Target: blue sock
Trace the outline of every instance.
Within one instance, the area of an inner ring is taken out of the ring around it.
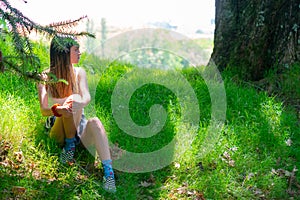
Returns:
[[[73,138],[65,138],[65,145],[64,149],[67,151],[70,150],[75,151],[75,142],[76,138],[75,137]]]
[[[111,177],[114,178],[114,174],[112,166],[112,160],[104,160],[103,159],[102,164],[104,170],[104,174],[105,178]]]

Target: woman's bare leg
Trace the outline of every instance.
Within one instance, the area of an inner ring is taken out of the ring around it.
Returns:
[[[87,123],[86,128],[81,138],[82,143],[87,147],[91,145],[95,145],[96,150],[101,160],[111,160],[111,158],[108,141],[105,129],[101,122],[98,118],[91,118],[93,119],[89,119]]]
[[[72,117],[64,117],[62,118],[64,131],[65,135],[65,138],[74,138],[77,130],[75,124],[74,118]]]
[[[55,122],[50,132],[50,137],[55,139],[60,145],[63,145],[64,143],[65,138],[71,138],[75,137],[76,131],[75,123],[73,117],[67,117],[69,118],[63,117],[56,117]]]
[[[105,179],[104,184],[104,189],[107,191],[112,192],[116,192],[116,188],[115,183],[114,174],[112,166],[112,162],[106,132],[101,122],[98,118],[91,118],[93,119],[89,119],[84,133],[83,134],[81,138],[82,143],[87,147],[91,145],[95,145],[96,149],[97,152],[100,157],[104,171],[104,175]]]
[[[55,122],[53,126],[50,131],[50,138],[52,138],[56,140],[59,144],[59,145],[63,146],[65,137],[64,126],[63,127],[63,122],[62,118],[60,118],[56,117]]]
[[[75,141],[76,141],[75,137],[77,129],[76,130],[76,125],[75,118],[80,120],[82,118],[78,118],[78,116],[80,116],[75,114],[70,117],[58,117],[56,118],[54,126],[52,128],[50,136],[55,138],[59,142],[62,147],[63,145],[63,150],[60,156],[60,161],[63,163],[70,163],[74,162],[75,146]]]

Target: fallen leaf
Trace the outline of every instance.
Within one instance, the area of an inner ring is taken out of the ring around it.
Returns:
[[[8,163],[6,162],[0,162],[0,166],[1,165],[5,167],[9,166],[8,165]]]
[[[49,184],[53,182],[56,181],[56,178],[49,178],[47,181],[48,185]]]
[[[153,174],[151,173],[149,178],[148,181],[149,182],[153,183],[154,185],[155,181],[155,178]]]
[[[73,161],[69,161],[66,163],[70,166],[73,166],[75,162]]]
[[[32,172],[32,176],[37,180],[41,179],[41,173],[37,170],[35,170]]]
[[[180,168],[180,163],[174,163],[175,168],[178,169]]]
[[[21,151],[19,152],[14,152],[15,160],[16,158],[17,162],[22,163],[23,159],[23,155]]]
[[[14,165],[12,165],[14,169],[19,169],[20,167],[20,166],[14,163],[12,164]]]
[[[140,182],[142,183],[138,184],[143,187],[148,187],[154,185],[155,185],[155,179],[152,173],[151,173],[149,178],[147,180],[143,181]]]
[[[176,195],[175,197],[173,193],[169,193],[168,196],[170,200],[177,200],[177,198]]]
[[[35,163],[33,162],[29,163],[28,164],[28,168],[32,170],[36,167]]]
[[[234,167],[235,165],[235,161],[233,160],[229,160],[229,162],[228,163],[230,167]]]
[[[178,194],[186,194],[187,192],[187,187],[184,186],[184,187],[177,188],[176,190]]]
[[[238,147],[232,147],[228,150],[235,151],[239,150],[238,149]]]
[[[223,156],[224,158],[229,160],[230,159],[231,159],[230,155],[226,150],[223,154]]]
[[[247,176],[247,180],[249,180],[256,175],[253,173],[249,173]]]
[[[261,189],[256,188],[254,191],[254,194],[257,195],[262,195],[263,193]]]
[[[205,200],[203,193],[196,192],[195,195],[195,199],[193,200]]]
[[[286,170],[285,172],[285,176],[288,177],[289,177],[293,174],[292,173]]]
[[[139,184],[143,187],[148,187],[152,185],[152,183],[145,181],[143,181]]]
[[[194,190],[192,191],[188,190],[187,193],[188,196],[192,196],[197,192]]]
[[[226,150],[222,155],[221,159],[225,162],[231,167],[234,167],[235,166],[235,162],[231,157],[230,155]]]
[[[5,145],[4,146],[4,150],[8,150],[12,148],[11,147],[10,143],[6,142],[4,143]]]
[[[290,139],[286,140],[285,142],[287,146],[291,146],[292,144],[292,140]]]
[[[281,168],[276,170],[272,168],[271,173],[278,176],[283,177],[290,177],[298,170],[296,168],[296,171],[294,171],[295,169],[291,172],[286,170],[282,169]]]
[[[14,186],[12,187],[12,191],[15,195],[19,195],[25,193],[26,189],[23,187],[18,186]]]

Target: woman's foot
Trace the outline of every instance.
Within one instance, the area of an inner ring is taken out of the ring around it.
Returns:
[[[115,179],[113,177],[109,177],[107,178],[103,177],[103,187],[107,192],[114,193],[116,192]]]
[[[60,162],[64,164],[70,164],[75,162],[74,157],[75,152],[75,148],[73,149],[67,150],[66,151],[64,147],[60,155]]]
[[[108,159],[109,160],[102,160],[102,165],[104,170],[104,174],[103,181],[104,186],[103,186],[105,190],[109,192],[114,193],[116,192],[116,188],[115,184],[114,173],[112,166],[112,160]]]
[[[74,163],[75,145],[76,138],[75,137],[73,138],[66,138],[65,141],[65,145],[60,156],[60,159],[63,164],[69,163],[67,164]]]

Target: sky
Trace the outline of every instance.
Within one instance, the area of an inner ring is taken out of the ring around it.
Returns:
[[[167,22],[178,27],[177,31],[188,34],[193,33],[198,29],[207,30],[212,30],[211,19],[215,18],[215,0],[133,0],[51,0],[27,0],[27,4],[22,0],[8,0],[11,4],[13,6],[21,11],[25,15],[37,23],[45,25],[55,22],[73,19],[76,19],[82,16],[87,15],[89,19],[101,20],[101,18],[105,18],[107,25],[111,26],[139,28],[149,23],[158,22]]]

